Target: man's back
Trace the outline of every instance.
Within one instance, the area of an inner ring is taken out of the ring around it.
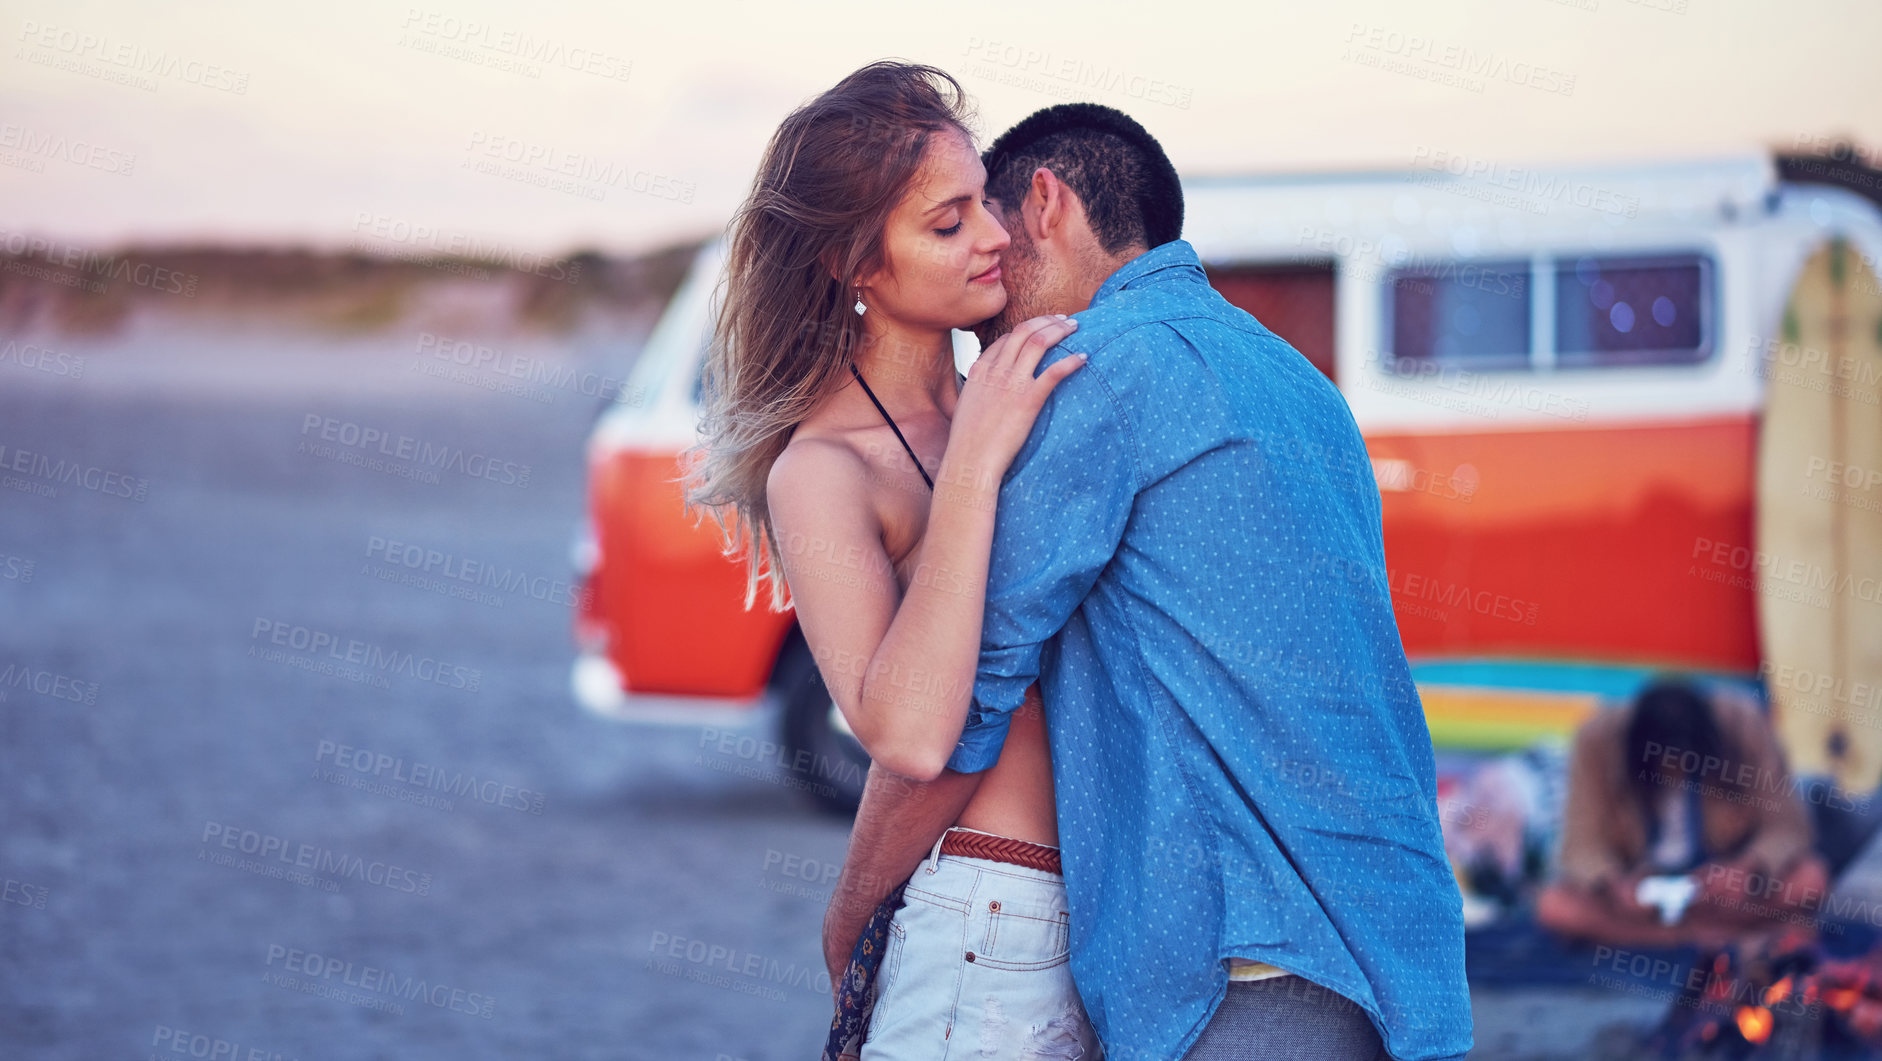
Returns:
[[[1188,245],[1176,240],[1125,264],[1099,292],[1069,347],[1092,358],[1054,393],[1001,491],[976,702],[953,767],[975,769],[997,745],[998,711],[1018,701],[1010,683],[1041,674],[1051,736],[1061,841],[1074,930],[1072,966],[1088,1011],[1112,1051],[1180,1055],[1220,1000],[1230,955],[1268,962],[1350,997],[1376,1019],[1394,1057],[1459,1056],[1471,1045],[1458,896],[1437,825],[1431,745],[1392,616],[1380,531],[1378,496],[1360,435],[1338,391],[1290,346],[1209,289]]]

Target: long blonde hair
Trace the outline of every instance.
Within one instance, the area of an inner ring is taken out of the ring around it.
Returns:
[[[865,340],[850,281],[882,266],[885,222],[917,175],[931,136],[953,129],[970,138],[968,100],[957,80],[933,66],[881,60],[858,70],[786,117],[766,147],[751,192],[728,226],[726,267],[719,311],[704,370],[699,442],[683,454],[685,505],[706,509],[718,524],[727,557],[743,554],[747,562],[746,609],[752,606],[760,579],[770,581],[772,611],[784,611],[786,586],[775,558],[780,551],[766,500],[766,481],[791,432],[824,397],[848,380],[848,366]]]

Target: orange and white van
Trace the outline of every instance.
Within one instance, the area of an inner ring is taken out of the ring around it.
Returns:
[[[1674,669],[1764,688],[1795,766],[1867,791],[1882,770],[1882,476],[1882,298],[1875,271],[1882,246],[1882,173],[1851,161],[1761,154],[1699,162],[1540,171],[1427,152],[1409,172],[1186,180],[1186,231],[1219,291],[1288,340],[1341,388],[1365,437],[1382,497],[1386,551],[1399,628],[1438,747],[1493,751],[1564,739],[1590,712],[1625,699],[1655,672]],[[590,606],[579,615],[574,687],[580,703],[612,717],[704,723],[778,710],[780,762],[839,779],[824,801],[852,806],[864,757],[836,715],[789,613],[743,609],[743,561],[722,556],[715,526],[683,515],[675,458],[695,437],[699,383],[721,250],[706,246],[647,343],[621,400],[603,413],[591,437]]]

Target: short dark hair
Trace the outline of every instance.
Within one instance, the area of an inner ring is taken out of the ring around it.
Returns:
[[[1158,142],[1141,125],[1117,109],[1091,103],[1066,103],[1039,110],[1004,132],[981,156],[988,175],[987,194],[1008,204],[1020,201],[1035,168],[1046,166],[1077,195],[1105,252],[1114,254],[1136,244],[1151,248],[1181,237],[1184,199],[1178,175]]]

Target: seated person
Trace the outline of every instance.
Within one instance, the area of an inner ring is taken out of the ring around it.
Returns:
[[[1709,698],[1681,680],[1652,682],[1628,708],[1603,713],[1585,723],[1575,738],[1568,769],[1568,790],[1555,878],[1538,899],[1538,922],[1561,934],[1610,945],[1648,947],[1694,944],[1711,948],[1761,937],[1790,926],[1811,932],[1829,883],[1825,862],[1811,851],[1811,826],[1768,721],[1751,697],[1726,689]],[[1688,907],[1670,917],[1636,895],[1644,877],[1686,875],[1696,884]]]

